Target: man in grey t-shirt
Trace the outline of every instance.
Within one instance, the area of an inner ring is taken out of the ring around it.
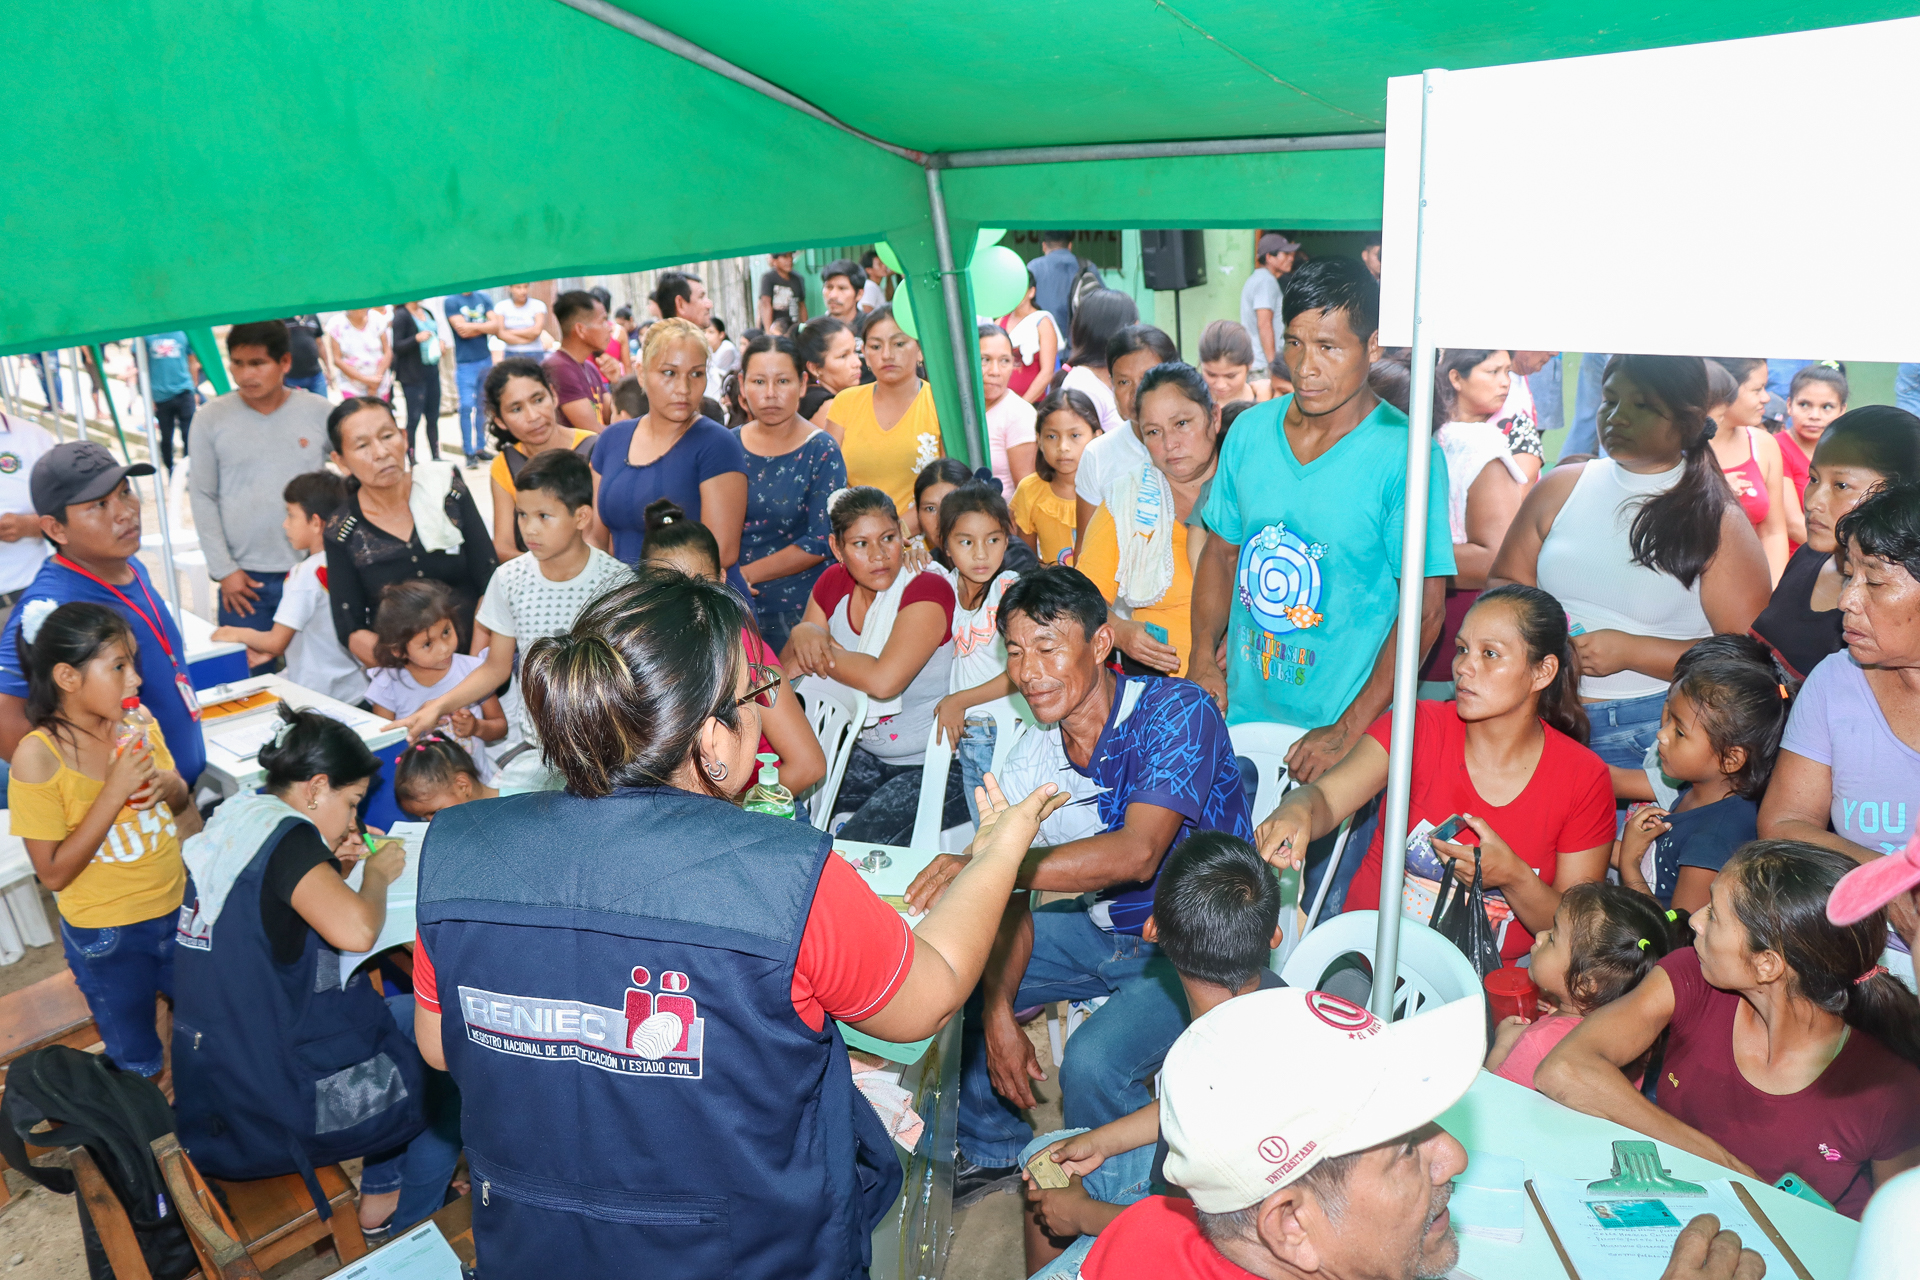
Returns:
[[[287,574],[299,560],[284,532],[283,488],[294,476],[322,468],[329,452],[327,426],[330,404],[325,398],[283,383],[292,361],[286,326],[281,320],[235,325],[227,337],[228,367],[236,389],[207,403],[196,416],[188,486],[196,529],[211,577],[219,583],[218,624],[271,631]]]
[[[1256,267],[1243,288],[1240,301],[1241,321],[1254,346],[1254,363],[1249,376],[1256,379],[1268,376],[1268,371],[1278,358],[1282,296],[1279,279],[1292,271],[1299,245],[1276,232],[1268,232],[1259,238],[1256,248]]]

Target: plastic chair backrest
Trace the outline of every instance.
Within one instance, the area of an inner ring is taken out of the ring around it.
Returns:
[[[817,680],[804,679],[797,683],[796,691],[804,701],[808,720],[822,746],[828,764],[827,773],[804,801],[812,826],[825,831],[833,815],[833,806],[865,715],[867,694]]]
[[[1288,778],[1284,762],[1286,754],[1306,731],[1300,728],[1265,722],[1248,722],[1229,726],[1230,741],[1236,755],[1244,757],[1254,764],[1258,777],[1256,793],[1251,806],[1251,814],[1256,825],[1267,817],[1278,805],[1285,791]]]
[[[1402,916],[1399,939],[1399,972],[1393,1005],[1396,1019],[1412,1016],[1424,1008],[1469,998],[1485,1001],[1478,974],[1458,948],[1427,925]],[[1304,935],[1281,975],[1290,986],[1318,990],[1329,969],[1344,956],[1358,954],[1372,964],[1379,919],[1379,911],[1354,911],[1335,916]]]
[[[942,739],[940,722],[936,719],[930,731],[923,762],[922,783],[909,847],[916,849],[931,849],[940,847],[945,791],[949,773],[954,761],[954,750]]]

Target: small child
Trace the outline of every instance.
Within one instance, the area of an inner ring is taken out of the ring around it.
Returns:
[[[997,626],[1000,599],[1020,575],[1003,567],[1014,532],[1010,512],[1000,493],[990,484],[971,482],[949,491],[938,508],[937,539],[949,568],[940,571],[954,586],[957,605],[952,624],[953,661],[948,695],[935,708],[943,739],[957,751],[968,808],[978,822],[975,794],[992,762],[998,729],[988,705],[1006,701],[1015,691],[1006,670],[1006,648]]]
[[[416,819],[429,820],[438,811],[474,800],[494,798],[500,793],[483,782],[473,756],[457,742],[436,729],[403,750],[397,761],[393,779],[395,798],[401,809]]]
[[[1652,804],[1633,813],[1614,848],[1613,863],[1623,884],[1687,915],[1706,904],[1712,880],[1737,847],[1757,838],[1758,806],[1771,775],[1790,706],[1790,696],[1763,644],[1747,636],[1715,636],[1708,652],[1683,662],[1667,697],[1657,741],[1660,773],[1684,786],[1671,809]]]
[[[1270,952],[1281,943],[1279,881],[1249,842],[1220,831],[1196,832],[1168,855],[1155,888],[1153,913],[1144,924],[1143,938],[1158,945],[1178,974],[1192,1021],[1236,996],[1287,986],[1269,966]],[[1055,1131],[1035,1138],[1020,1155],[1019,1167],[1027,1185],[1027,1270],[1036,1275],[1071,1277],[1099,1234],[1125,1207],[1149,1195],[1152,1170],[1165,1161],[1158,1101],[1096,1129]],[[1026,1166],[1043,1151],[1078,1181],[1063,1189],[1039,1189]]]
[[[1660,910],[1648,897],[1620,886],[1603,882],[1585,882],[1564,892],[1550,929],[1537,935],[1529,954],[1529,974],[1553,1010],[1539,1020],[1511,1017],[1501,1020],[1484,1068],[1532,1089],[1536,1070],[1549,1053],[1585,1016],[1632,991],[1675,945],[1677,912]]]
[[[1809,479],[1809,470],[1813,454],[1826,430],[1848,407],[1849,385],[1844,369],[1836,362],[1829,361],[1803,367],[1792,378],[1788,398],[1789,428],[1776,434],[1781,446],[1784,469],[1797,497],[1803,498]],[[1795,540],[1805,542],[1803,523],[1801,535]]]
[[[375,619],[376,651],[383,664],[373,670],[368,695],[373,712],[389,721],[405,720],[460,686],[470,674],[484,665],[484,657],[458,653],[454,595],[446,585],[428,578],[389,584],[382,592]],[[474,758],[486,782],[491,783],[496,772],[482,744],[502,739],[508,728],[497,696],[488,691],[483,698],[470,698],[443,712],[436,723],[447,726]]]
[[[687,516],[683,509],[669,499],[658,499],[645,509],[646,533],[641,552],[641,563],[669,567],[695,577],[724,582],[717,540],[703,524]],[[775,692],[772,706],[762,706],[762,739],[757,752],[776,754],[779,779],[797,799],[826,776],[825,753],[801,709],[800,700],[783,686]],[[742,631],[742,645],[749,662],[772,671],[779,671],[780,660],[755,627],[750,619]]]
[[[16,747],[7,791],[12,833],[23,839],[38,879],[58,895],[63,950],[112,1060],[122,1069],[153,1078],[163,1071],[164,1057],[155,1022],[155,994],[172,997],[173,935],[186,881],[179,836],[199,830],[198,815],[155,721],[136,701],[141,682],[133,634],[122,616],[98,604],[31,601],[20,626],[21,663],[30,683],[24,714],[33,727]]]
[[[515,525],[529,553],[501,563],[491,580],[475,617],[495,638],[481,659],[465,659],[464,678],[428,699],[415,703],[406,719],[410,737],[417,740],[460,708],[483,701],[496,706],[491,694],[515,674],[519,656],[537,640],[569,631],[581,611],[591,602],[632,576],[632,569],[584,540],[593,518],[592,472],[586,460],[572,450],[551,450],[537,454],[519,471],[514,492]],[[557,787],[557,776],[542,764],[537,734],[523,711],[519,731],[529,749],[516,749],[498,774],[498,785],[508,793]],[[484,751],[474,751],[474,762],[485,772],[480,780],[491,784],[496,780]]]
[[[975,478],[963,463],[950,458],[941,458],[929,463],[916,476],[914,487],[915,510],[918,528],[931,559],[944,566],[939,537],[938,521],[940,505],[946,496]]]
[[[1077,528],[1077,511],[1074,484],[1081,456],[1088,445],[1101,434],[1099,411],[1090,398],[1082,392],[1063,389],[1048,396],[1038,408],[1038,450],[1034,473],[1021,481],[1013,497],[1010,510],[1016,527],[1028,545],[1037,551],[1043,564],[1072,564]]]
[[[324,535],[327,522],[346,500],[345,480],[333,472],[322,470],[298,475],[282,490],[286,513],[282,528],[292,548],[307,557],[289,573],[270,631],[225,626],[214,629],[213,640],[245,644],[255,654],[286,657],[285,677],[291,682],[353,706],[367,695],[369,677],[340,641],[333,625],[327,585]]]

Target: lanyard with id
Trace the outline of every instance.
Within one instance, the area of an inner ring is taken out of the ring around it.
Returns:
[[[191,718],[197,722],[201,716],[201,708],[192,685],[159,620],[164,615],[136,570],[135,579],[152,611],[151,615],[116,587],[61,554],[52,557],[64,567],[94,582],[112,594],[147,625],[172,664],[176,689]]]

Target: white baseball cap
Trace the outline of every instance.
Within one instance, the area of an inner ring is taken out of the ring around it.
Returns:
[[[1233,1213],[1259,1202],[1329,1158],[1357,1152],[1418,1129],[1452,1106],[1471,1086],[1486,1052],[1484,1000],[1461,999],[1392,1025],[1338,996],[1295,988],[1259,991],[1227,1001],[1193,1023],[1171,1047],[1163,1067],[1160,1125],[1170,1149],[1164,1175],[1189,1193],[1200,1211]]]

